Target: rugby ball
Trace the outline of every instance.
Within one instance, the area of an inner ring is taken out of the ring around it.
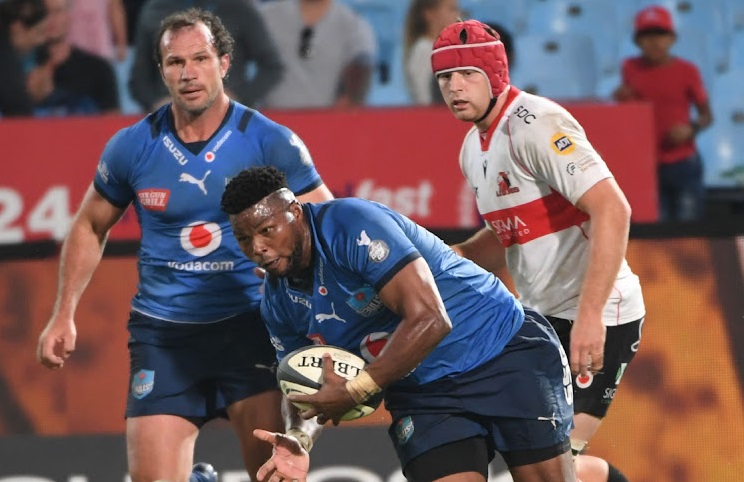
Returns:
[[[366,363],[362,358],[342,348],[326,345],[312,345],[297,349],[284,357],[279,364],[277,370],[277,380],[280,388],[285,395],[296,394],[315,394],[322,384],[322,357],[326,352],[332,356],[334,367],[334,372],[338,375],[347,379],[355,378],[364,368]],[[347,421],[363,417],[372,414],[382,402],[383,394],[379,393],[358,405],[342,416],[340,420]],[[308,404],[293,403],[297,407],[304,411],[309,408]]]

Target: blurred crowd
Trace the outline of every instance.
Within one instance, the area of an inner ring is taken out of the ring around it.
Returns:
[[[504,0],[0,0],[0,57],[7,79],[0,88],[0,116],[40,116],[120,112],[127,114],[148,112],[167,101],[153,53],[153,38],[163,17],[173,11],[196,6],[220,15],[237,42],[227,85],[231,96],[250,107],[273,109],[344,108],[365,105],[423,105],[442,102],[428,62],[432,42],[442,27],[458,18],[478,18],[498,30],[512,57],[518,51],[521,62],[510,59],[511,78],[521,89],[562,100],[593,98],[610,99],[620,83],[623,59],[638,54],[633,38],[632,16],[649,3],[682,5],[672,13],[681,23],[675,48],[699,66],[708,89],[713,90],[713,71],[726,70],[728,49],[716,49],[716,55],[702,55],[705,39],[688,33],[690,25],[702,27],[700,18],[724,24],[707,28],[712,46],[733,37],[734,22],[741,16],[744,32],[744,13],[716,14],[712,5],[724,4],[729,0],[714,0],[707,9],[701,0],[630,0],[626,2],[598,1]],[[578,34],[590,38],[572,42]],[[614,17],[618,22],[598,21]]]

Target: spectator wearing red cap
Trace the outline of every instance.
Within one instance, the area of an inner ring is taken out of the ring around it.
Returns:
[[[702,216],[704,202],[703,165],[695,143],[696,134],[711,124],[713,119],[707,95],[699,69],[689,61],[673,56],[670,51],[677,38],[672,17],[668,10],[660,6],[650,6],[638,12],[635,19],[634,39],[641,52],[641,56],[625,59],[622,66],[622,83],[613,94],[617,101],[647,101],[653,105],[657,138],[657,148],[656,152],[660,215],[661,221],[692,221]],[[697,118],[693,120],[690,115],[690,105],[696,106]]]

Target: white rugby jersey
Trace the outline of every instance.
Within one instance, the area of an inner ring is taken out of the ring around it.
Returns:
[[[588,216],[574,206],[582,195],[598,182],[613,176],[606,164],[587,139],[584,130],[568,111],[548,99],[529,94],[511,87],[506,104],[484,139],[474,126],[466,135],[460,154],[460,166],[476,196],[477,206],[487,225],[506,248],[506,262],[521,301],[545,315],[569,319],[576,319],[580,292],[588,263],[591,222]],[[622,324],[639,319],[646,314],[639,279],[624,260],[602,317],[606,325]]]

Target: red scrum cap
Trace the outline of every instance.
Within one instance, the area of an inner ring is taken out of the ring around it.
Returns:
[[[487,25],[476,20],[458,21],[446,27],[439,35],[434,43],[431,58],[433,71],[435,75],[459,70],[469,69],[481,72],[489,81],[492,97],[496,97],[504,91],[509,84],[508,64],[504,46],[498,33]]]

